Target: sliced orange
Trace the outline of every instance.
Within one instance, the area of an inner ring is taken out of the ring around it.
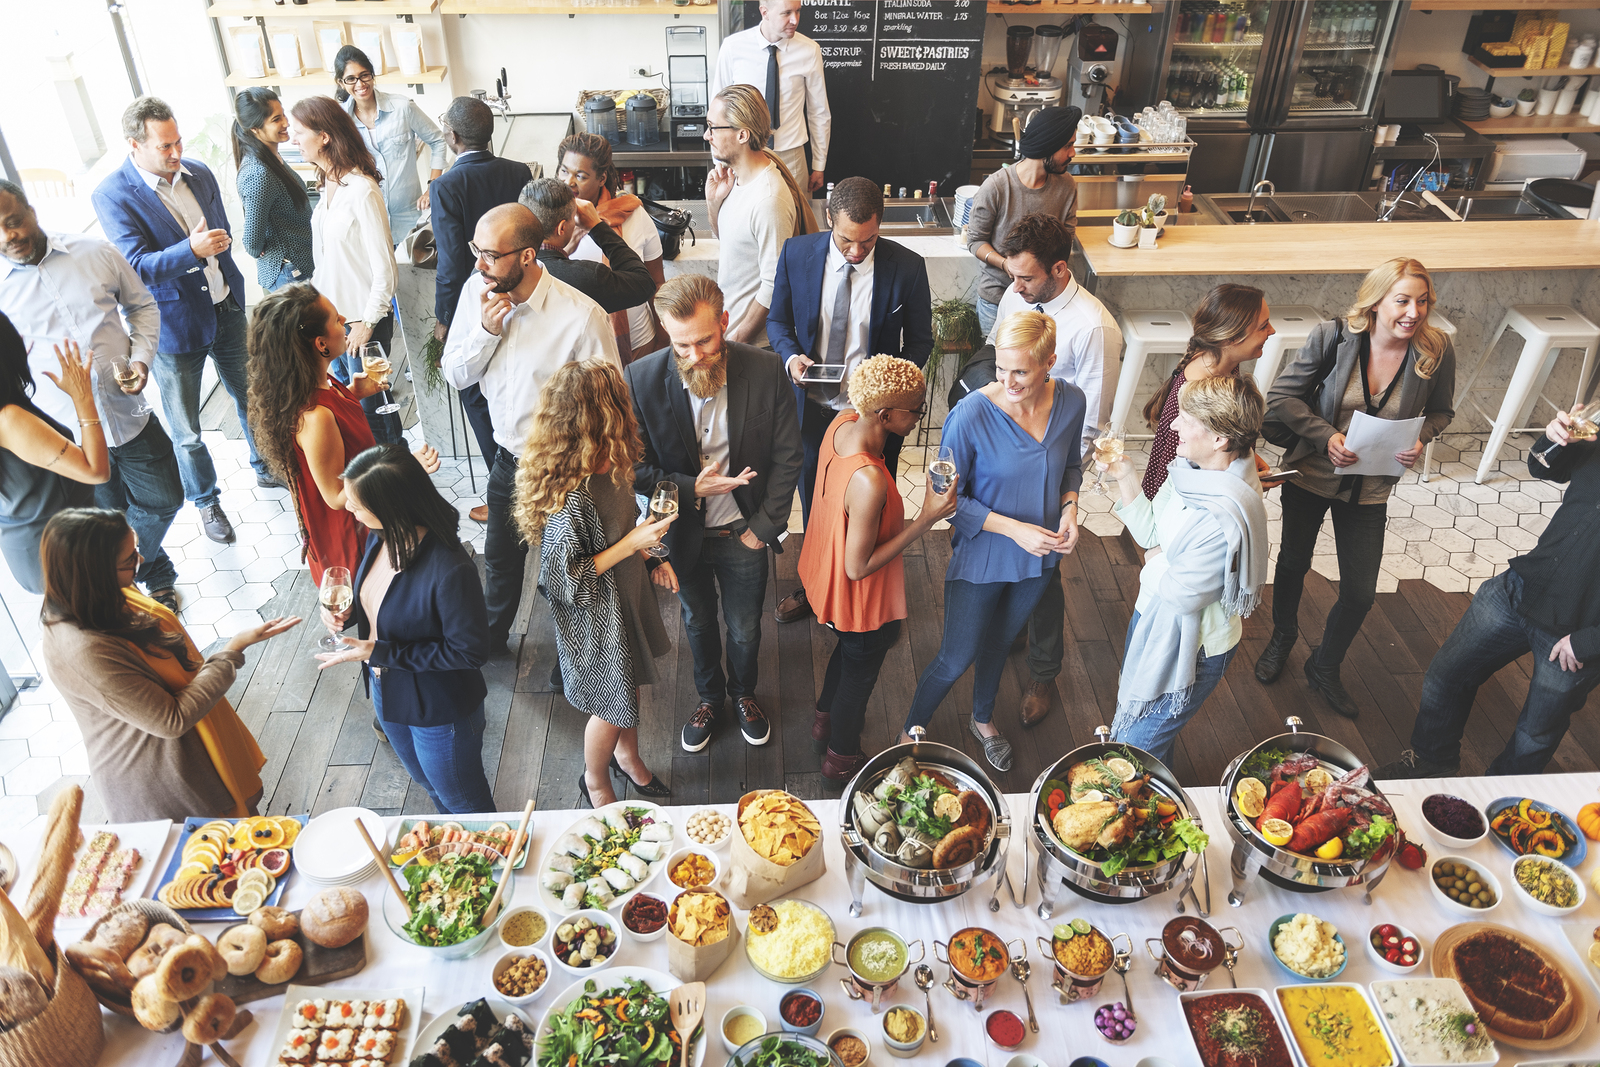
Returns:
[[[257,849],[264,849],[276,847],[281,845],[286,835],[281,825],[275,821],[262,820],[256,823],[251,832],[250,839],[250,847]]]
[[[277,816],[272,819],[284,831],[284,838],[280,843],[281,847],[288,848],[293,846],[302,828],[302,824],[296,819],[288,816]]]
[[[1281,819],[1266,819],[1261,823],[1260,832],[1269,844],[1280,847],[1288,844],[1294,833],[1294,827],[1286,821]]]

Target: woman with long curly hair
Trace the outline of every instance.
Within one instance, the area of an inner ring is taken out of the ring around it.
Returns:
[[[247,648],[300,624],[299,617],[277,617],[239,632],[222,648],[204,659],[173,612],[136,590],[133,577],[141,561],[135,534],[120,511],[76,507],[56,514],[45,527],[40,548],[44,573],[42,653],[45,666],[81,729],[94,782],[118,816],[133,820],[180,819],[193,815],[239,818],[256,813],[263,787],[258,772],[267,761],[226,697]]]
[[[620,372],[610,363],[591,360],[562,365],[544,386],[517,476],[514,516],[527,541],[540,543],[539,587],[551,605],[566,699],[590,716],[584,738],[585,773],[579,791],[595,808],[616,800],[607,768],[622,773],[642,796],[661,797],[671,792],[648,768],[638,752],[638,686],[657,681],[653,660],[671,648],[650,583],[677,591],[677,580],[670,563],[660,559],[647,576],[644,550],[657,544],[674,518],[639,525],[632,480],[642,446],[630,398]]]
[[[250,363],[249,416],[260,453],[272,471],[290,487],[300,521],[303,552],[316,582],[329,566],[344,566],[354,575],[366,549],[367,529],[348,512],[343,472],[349,462],[376,443],[358,400],[380,388],[376,380],[358,376],[348,388],[328,373],[332,361],[344,351],[345,321],[332,302],[312,285],[298,282],[266,296],[254,310],[248,336]],[[426,445],[414,454],[428,472],[438,469],[438,452]]]

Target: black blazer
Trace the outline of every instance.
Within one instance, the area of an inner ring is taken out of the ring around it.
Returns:
[[[656,285],[644,263],[613,228],[602,220],[589,234],[609,261],[609,265],[591,260],[572,260],[560,249],[541,248],[537,255],[538,262],[556,277],[592,299],[608,314],[633,308],[648,301],[655,295]]]
[[[732,494],[752,533],[775,551],[782,552],[778,536],[785,531],[804,456],[792,384],[775,353],[727,341],[729,463],[725,474],[736,474],[749,466],[756,474],[749,484],[734,490]],[[644,445],[644,455],[635,468],[635,490],[648,497],[661,480],[679,484],[680,513],[666,535],[670,560],[679,573],[689,573],[698,562],[703,534],[703,512],[695,506],[694,483],[700,469],[700,454],[692,408],[669,347],[630,363],[624,370]]]
[[[431,533],[422,540],[409,567],[395,575],[379,609],[386,637],[376,642],[368,664],[383,669],[380,678],[385,720],[420,727],[438,726],[464,718],[475,712],[488,692],[480,668],[489,659],[488,621],[480,579],[472,559],[462,549],[450,549]],[[379,537],[370,537],[354,582],[356,593],[351,618],[361,639],[370,638],[374,626],[362,607],[359,592],[378,551],[388,551]]]
[[[933,346],[930,289],[923,257],[888,239],[878,240],[873,255],[873,299],[869,335],[872,345],[869,353],[896,355],[924,367]],[[791,238],[783,244],[776,271],[772,306],[767,319],[767,334],[773,348],[784,360],[801,353],[820,363],[824,359],[818,343],[823,279],[832,234],[825,232]]]
[[[467,246],[481,217],[493,207],[516,202],[521,190],[533,178],[529,165],[484,151],[463,155],[429,186],[431,213],[437,248],[436,318],[447,326],[451,322],[464,282],[475,267]]]

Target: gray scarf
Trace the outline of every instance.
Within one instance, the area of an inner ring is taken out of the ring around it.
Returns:
[[[1229,562],[1221,604],[1229,615],[1248,617],[1258,605],[1269,562],[1267,520],[1253,453],[1232,462],[1225,472],[1199,469],[1180,457],[1169,465],[1168,475],[1176,491],[1190,507],[1203,508],[1216,518],[1228,543]]]

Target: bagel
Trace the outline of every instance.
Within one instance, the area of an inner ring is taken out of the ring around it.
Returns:
[[[209,1045],[220,1041],[233,1024],[236,1012],[234,1002],[228,996],[220,994],[208,994],[198,999],[185,1016],[182,1028],[184,1038],[196,1045]]]
[[[137,911],[129,910],[107,915],[96,929],[92,939],[93,943],[103,946],[116,954],[119,960],[126,960],[145,940],[150,926],[146,917]]]
[[[251,913],[248,919],[249,924],[262,930],[268,941],[273,941],[291,938],[300,931],[300,923],[295,914],[278,906],[264,906]]]
[[[287,983],[292,980],[300,968],[302,960],[302,950],[299,944],[292,940],[285,939],[272,942],[266,946],[264,959],[255,973],[256,978],[265,984],[272,985]]]
[[[211,969],[210,976],[212,981],[220,981],[229,974],[227,962],[210,940],[199,934],[191,934],[186,938],[184,943],[198,948],[205,952],[211,962]]]
[[[155,1031],[165,1031],[180,1015],[180,1004],[163,996],[156,975],[149,975],[137,981],[131,993],[131,1003],[136,1020],[147,1029]]]
[[[167,952],[163,957],[153,976],[160,994],[170,1001],[180,1002],[199,995],[211,981],[212,965],[210,954],[200,947],[190,944],[182,944]]]
[[[174,945],[181,944],[185,936],[181,931],[167,924],[159,923],[151,926],[142,945],[127,957],[127,966],[136,978],[142,978],[154,973],[163,957]]]
[[[268,943],[267,935],[256,925],[248,923],[234,926],[223,932],[218,938],[217,948],[226,962],[228,973],[237,976],[252,974],[260,967],[265,957]]]

